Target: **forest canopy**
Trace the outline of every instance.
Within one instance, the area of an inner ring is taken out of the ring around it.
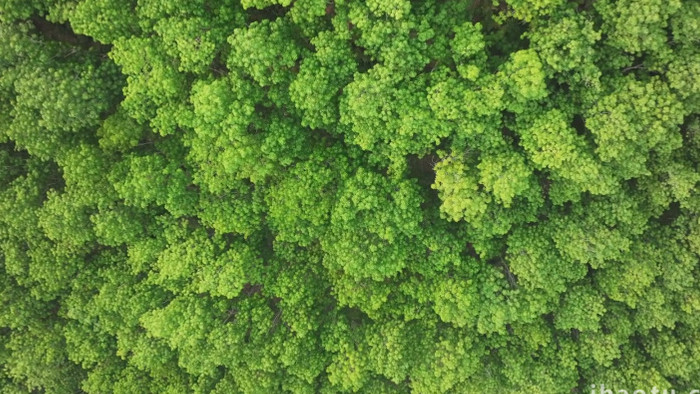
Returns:
[[[700,389],[700,4],[691,0],[0,0],[0,393],[341,393],[587,393],[603,384],[610,389]]]

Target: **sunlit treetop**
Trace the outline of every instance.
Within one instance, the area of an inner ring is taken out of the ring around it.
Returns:
[[[304,393],[587,392],[593,385],[614,391],[656,387],[690,392],[700,380],[700,64],[700,3],[694,0],[242,0],[0,0],[0,392],[93,393]]]

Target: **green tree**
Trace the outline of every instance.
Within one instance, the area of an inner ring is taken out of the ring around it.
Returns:
[[[0,388],[0,392],[93,393],[302,393],[585,392],[602,384],[612,391],[657,387],[689,392],[700,379],[700,40],[700,3],[693,0],[393,0],[193,0],[0,0]]]

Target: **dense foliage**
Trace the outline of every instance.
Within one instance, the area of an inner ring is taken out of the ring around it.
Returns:
[[[216,0],[0,0],[0,392],[94,393],[441,392],[589,392],[591,386],[690,389],[700,383],[700,1],[689,0]]]

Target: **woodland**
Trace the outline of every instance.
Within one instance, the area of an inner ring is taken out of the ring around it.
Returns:
[[[0,393],[587,393],[603,384],[609,388],[700,390],[700,0],[0,0]]]

